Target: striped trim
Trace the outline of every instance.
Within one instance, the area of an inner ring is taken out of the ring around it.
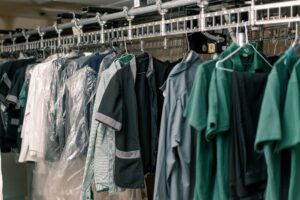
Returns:
[[[19,125],[19,119],[12,118],[11,121],[11,125]]]
[[[6,100],[13,103],[17,104],[18,98],[16,96],[12,95],[7,95]]]
[[[109,126],[118,131],[120,131],[122,127],[122,124],[119,122],[110,117],[98,112],[95,115],[95,119],[98,121],[103,123]]]
[[[8,87],[9,89],[11,86],[11,82],[7,74],[8,73],[4,73],[2,78],[4,82]]]
[[[123,151],[116,149],[116,155],[118,158],[125,159],[133,159],[140,158],[141,156],[140,150],[130,151]]]

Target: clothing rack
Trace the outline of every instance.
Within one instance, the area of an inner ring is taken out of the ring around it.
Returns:
[[[56,48],[69,45],[75,46],[79,46],[87,44],[103,44],[113,42],[123,42],[137,40],[141,41],[148,38],[160,37],[164,37],[166,42],[166,38],[171,36],[196,32],[201,32],[243,27],[246,25],[254,28],[259,26],[268,25],[287,24],[300,22],[300,11],[296,11],[300,9],[300,1],[288,1],[277,3],[259,5],[255,5],[254,0],[251,1],[251,5],[239,8],[230,9],[214,12],[205,12],[206,3],[201,0],[178,0],[169,2],[163,3],[157,0],[156,5],[129,9],[125,6],[123,11],[111,14],[101,15],[98,12],[96,17],[92,18],[79,20],[74,18],[71,22],[59,25],[55,24],[52,27],[40,28],[38,26],[37,30],[33,30],[12,35],[6,36],[0,39],[1,48],[1,52],[10,52],[26,50],[42,49],[45,47]],[[164,19],[168,9],[185,6],[192,5],[197,4],[201,12],[197,15],[187,16],[170,19]],[[148,23],[133,25],[134,16],[141,15],[147,13],[154,12],[158,11],[162,18],[158,21]],[[127,20],[129,25],[122,27],[105,29],[105,25],[107,21],[123,18],[124,16]],[[83,33],[82,28],[84,25],[99,23],[100,27],[99,31]],[[43,37],[46,33],[56,30],[58,37],[44,40]],[[66,36],[60,36],[63,29],[73,28],[74,35]],[[38,33],[41,39],[38,41],[29,41],[30,36]],[[24,37],[27,42],[18,44],[15,43],[17,37]],[[9,39],[12,40],[13,45],[4,45],[4,41]],[[247,20],[243,20],[241,16],[246,16]]]

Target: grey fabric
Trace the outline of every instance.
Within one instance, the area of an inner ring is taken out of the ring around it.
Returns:
[[[122,126],[121,122],[119,122],[115,120],[108,116],[106,116],[100,113],[96,113],[95,116],[95,117],[97,120],[102,122],[110,126],[115,129],[115,130],[120,131]]]
[[[9,87],[7,88],[10,88],[12,83],[11,82],[7,74],[8,73],[4,73],[2,78],[4,83]]]
[[[159,141],[158,154],[155,177],[154,200],[175,200],[192,199],[193,195],[195,156],[196,145],[195,140],[196,133],[183,116],[183,112],[190,93],[197,68],[202,62],[199,57],[198,54],[193,51],[189,53],[188,60],[183,61],[175,66],[171,72],[164,86],[164,95],[165,97],[161,122]]]
[[[90,134],[89,145],[85,167],[84,177],[82,187],[81,200],[85,200],[89,198],[90,194],[90,188],[93,177],[94,177],[96,189],[98,192],[103,191],[107,191],[112,194],[123,190],[114,184],[113,176],[113,172],[115,148],[115,133],[113,129],[104,125],[99,123],[95,118],[99,106],[103,95],[106,88],[111,78],[121,67],[117,61],[114,61],[108,69],[104,70],[99,76],[98,74],[100,80],[97,89],[94,107],[91,127]]]
[[[12,95],[7,95],[6,100],[17,104],[18,100],[18,98],[16,96]]]
[[[116,155],[118,158],[127,159],[134,159],[139,158],[141,157],[141,153],[140,150],[133,151],[129,151],[127,152],[116,149]]]

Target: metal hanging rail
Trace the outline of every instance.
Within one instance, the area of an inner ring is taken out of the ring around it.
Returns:
[[[135,16],[158,11],[158,6],[156,5],[145,6],[147,7],[133,8],[129,10],[128,9],[128,13],[124,12],[120,12],[104,15],[101,16],[101,21],[107,22],[106,21],[114,20],[127,17],[126,16],[126,15],[131,16]],[[193,5],[200,1],[198,0],[176,0],[170,2],[162,3],[160,6],[161,9],[168,9],[186,6]],[[95,17],[86,19],[78,20],[78,22],[77,22],[79,26],[83,26],[91,24],[98,23],[99,19],[98,17]],[[67,29],[71,28],[75,26],[75,22],[69,22],[71,23],[66,23],[58,25],[57,28],[61,30]],[[41,28],[41,32],[47,33],[48,32],[55,31],[54,27],[50,26],[50,27]],[[28,35],[31,35],[38,34],[38,30],[31,30],[25,33]],[[14,38],[21,37],[23,36],[22,33],[18,33],[13,35]],[[11,36],[6,36],[2,38],[0,39],[2,40],[11,39]]]
[[[246,25],[254,27],[257,26],[288,23],[293,22],[300,22],[300,1],[289,1],[282,3],[277,3],[261,5],[254,5],[253,2],[250,6],[214,12],[205,13],[202,1],[196,0],[179,0],[161,4],[128,10],[124,9],[123,13],[117,13],[101,16],[98,15],[94,18],[79,21],[75,21],[71,23],[46,28],[35,31],[23,32],[23,34],[14,35],[13,37],[6,37],[7,39],[11,38],[14,45],[3,46],[3,39],[1,45],[1,50],[7,52],[34,49],[39,49],[45,47],[55,48],[67,45],[71,45],[102,44],[113,41],[118,42],[136,40],[141,40],[156,37],[164,37],[165,39],[170,36],[202,31],[201,32],[224,29],[239,27]],[[188,16],[165,20],[164,16],[167,11],[166,9],[180,6],[196,4],[200,7],[200,11],[199,15]],[[158,21],[136,25],[131,25],[135,15],[141,14],[147,12],[153,12],[158,11],[161,15],[162,19]],[[104,29],[104,26],[107,20],[117,19],[118,18],[125,17],[128,21],[128,26],[118,28]],[[99,23],[100,27],[100,31],[86,33],[82,33],[82,26],[93,23]],[[61,30],[72,27],[77,29],[78,34],[69,36],[60,36]],[[43,35],[48,31],[57,31],[58,38],[43,40]],[[29,34],[37,34],[38,32],[42,39],[39,41],[28,42]],[[15,44],[15,38],[22,36],[26,38],[26,44]]]

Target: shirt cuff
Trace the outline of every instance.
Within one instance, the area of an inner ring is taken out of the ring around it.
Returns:
[[[8,94],[10,95],[7,95],[6,100],[11,103],[17,104],[18,100],[18,98],[16,96],[12,95]]]
[[[95,116],[95,118],[96,120],[109,126],[118,131],[120,131],[122,127],[122,124],[114,119],[108,116],[101,113],[97,112]]]

